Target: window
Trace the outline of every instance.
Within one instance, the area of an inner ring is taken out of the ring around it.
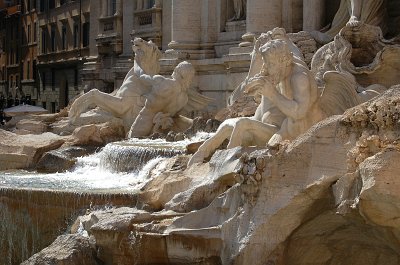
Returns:
[[[54,113],[56,112],[56,102],[51,102],[51,112]]]
[[[83,41],[82,43],[83,47],[87,47],[89,44],[89,32],[90,24],[89,22],[85,22],[83,25]]]
[[[44,29],[42,29],[41,44],[41,48],[42,54],[45,54],[46,52],[47,47],[46,46],[46,30]]]
[[[35,9],[37,8],[37,1],[35,0],[33,0],[33,3],[32,8]]]
[[[13,62],[14,60],[13,48],[11,48],[9,56],[9,65],[11,65],[15,63]]]
[[[46,4],[45,6],[46,1],[44,0],[40,0],[40,10],[39,8],[40,12],[44,12],[46,8]]]
[[[34,26],[33,33],[34,34],[33,37],[33,42],[35,42],[36,44],[37,39],[37,35],[36,37],[37,33],[37,24],[38,23],[34,22]]]
[[[77,23],[75,23],[74,26],[73,41],[74,48],[77,48],[78,46],[78,41],[79,27]]]
[[[52,69],[51,74],[52,89],[54,92],[55,88],[55,71],[56,70]]]
[[[116,0],[110,0],[110,8],[111,14],[110,14],[111,16],[115,15],[116,11]]]
[[[55,7],[55,0],[49,0],[49,9],[54,9]]]
[[[55,28],[53,25],[51,28],[51,51],[54,52],[55,52],[56,48],[56,39],[55,32]]]
[[[42,72],[41,76],[42,86],[43,92],[46,88],[46,72]]]
[[[146,8],[148,9],[152,8],[155,4],[155,0],[147,0],[146,3],[147,4]]]
[[[62,27],[62,50],[66,50],[67,48],[67,32],[66,27],[64,24]]]
[[[76,91],[78,88],[78,69],[74,69],[74,87]]]
[[[28,44],[32,43],[31,42],[31,25],[28,25],[27,30],[27,36]]]
[[[45,109],[47,109],[46,102],[42,102],[42,107]]]
[[[25,11],[29,12],[31,9],[31,0],[26,0],[27,2],[27,10]]]
[[[60,0],[60,6],[66,4],[68,2],[65,0]]]
[[[27,79],[30,79],[30,70],[31,64],[30,66],[30,62],[28,59],[27,64]]]
[[[32,72],[32,76],[35,81],[37,77],[37,64],[36,60],[34,60],[32,66],[33,67]]]

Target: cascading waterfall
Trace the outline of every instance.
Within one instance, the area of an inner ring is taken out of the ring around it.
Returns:
[[[100,163],[102,167],[115,172],[119,172],[140,171],[145,164],[154,158],[161,157],[167,158],[182,154],[185,152],[186,141],[176,142],[168,142],[161,140],[147,140],[131,139],[126,141],[116,142],[108,144],[104,147],[101,153]]]

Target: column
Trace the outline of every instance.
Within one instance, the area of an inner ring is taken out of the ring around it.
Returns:
[[[134,23],[134,1],[127,0],[129,1],[124,1],[123,5],[122,14],[123,18],[122,22],[123,24],[122,28],[123,32],[122,36],[123,40],[123,55],[126,56],[130,56],[133,54],[131,40],[132,40],[131,33]]]
[[[167,45],[170,49],[182,51],[189,50],[195,50],[199,49],[201,38],[201,4],[202,0],[172,0],[172,41]]]
[[[246,28],[247,33],[242,37],[245,41],[252,42],[255,36],[259,35],[260,33],[265,32],[274,28],[282,26],[282,0],[247,0]]]
[[[103,17],[107,17],[108,15],[108,1],[106,0],[102,0],[101,3],[101,16]]]
[[[324,25],[325,11],[325,1],[323,0],[304,0],[303,3],[303,30],[308,31],[319,30],[326,25]]]
[[[171,42],[172,38],[172,0],[163,0],[162,7],[162,24],[163,22],[162,29],[162,50],[167,50],[168,48],[168,44]]]

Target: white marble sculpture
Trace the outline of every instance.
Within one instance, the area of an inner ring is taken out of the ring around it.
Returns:
[[[128,137],[137,137],[148,136],[153,132],[153,128],[161,128],[165,130],[171,129],[179,132],[187,129],[191,124],[191,120],[179,115],[183,113],[201,109],[209,103],[211,99],[201,95],[190,87],[195,71],[191,63],[183,62],[178,65],[170,78],[166,78],[158,74],[160,69],[159,60],[162,55],[157,46],[152,41],[147,42],[140,38],[135,38],[132,47],[135,54],[134,66],[127,74],[121,87],[116,91],[114,95],[101,92],[97,89],[93,89],[78,98],[71,106],[69,113],[69,118],[72,123],[90,106],[95,105],[104,110],[108,111],[115,117],[122,118],[126,132],[128,132]]]
[[[339,8],[333,20],[330,28],[327,32],[323,32],[315,31],[311,33],[318,43],[325,44],[333,40],[333,37],[338,34],[341,29],[347,24],[349,26],[358,26],[361,22],[372,25],[381,27],[382,31],[385,32],[386,30],[385,18],[386,14],[386,9],[385,0],[341,0]]]
[[[187,106],[189,101],[188,90],[195,74],[195,68],[189,63],[185,61],[177,65],[170,78],[164,77],[160,75],[156,75],[152,76],[145,74],[140,75],[139,78],[145,85],[151,87],[148,93],[144,94],[145,103],[134,122],[129,132],[128,137],[141,137],[151,135],[154,126],[161,127],[165,130],[173,126],[174,117]]]
[[[145,103],[142,95],[149,91],[149,86],[140,79],[140,75],[145,74],[152,76],[159,73],[160,68],[159,61],[162,54],[156,45],[150,41],[147,42],[140,38],[134,38],[132,48],[135,54],[134,65],[127,74],[120,88],[113,94],[104,93],[96,89],[91,90],[80,97],[72,104],[69,113],[70,122],[74,123],[77,118],[92,105],[96,105],[100,108],[109,112],[114,116],[123,119],[125,130],[128,131],[134,121]]]
[[[324,74],[325,87],[319,88],[313,75],[299,55],[295,45],[286,36],[283,29],[275,29],[262,37],[268,36],[272,39],[260,47],[258,43],[264,39],[257,40],[253,54],[253,61],[261,55],[262,59],[262,67],[258,74],[248,78],[241,87],[247,93],[254,94],[259,92],[262,96],[262,100],[254,116],[250,118],[240,118],[228,119],[221,124],[214,136],[204,142],[190,160],[189,165],[200,162],[211,154],[225,139],[229,139],[228,148],[252,145],[262,146],[266,144],[275,145],[284,140],[290,140],[303,133],[315,123],[331,115],[343,113],[343,111],[362,102],[362,98],[358,95],[356,90],[357,84],[353,76],[345,72],[329,71]],[[251,66],[257,69],[256,62],[252,62]]]

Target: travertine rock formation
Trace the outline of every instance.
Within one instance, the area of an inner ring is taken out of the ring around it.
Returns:
[[[399,169],[400,147],[398,141],[400,134],[399,120],[400,88],[395,87],[378,98],[351,109],[341,116],[334,116],[319,123],[290,143],[285,142],[273,149],[249,150],[231,149],[217,152],[208,164],[190,168],[173,170],[171,166],[166,173],[160,173],[142,193],[157,194],[157,185],[165,196],[155,204],[152,196],[141,196],[141,204],[164,210],[156,212],[125,208],[96,212],[79,219],[95,244],[98,259],[106,264],[287,264],[398,264],[400,260],[400,227],[399,182],[397,178]],[[171,185],[168,193],[168,182],[174,174],[182,176],[175,181],[184,185]],[[194,176],[192,172],[204,172],[203,176]],[[185,182],[191,182],[189,190]]]

